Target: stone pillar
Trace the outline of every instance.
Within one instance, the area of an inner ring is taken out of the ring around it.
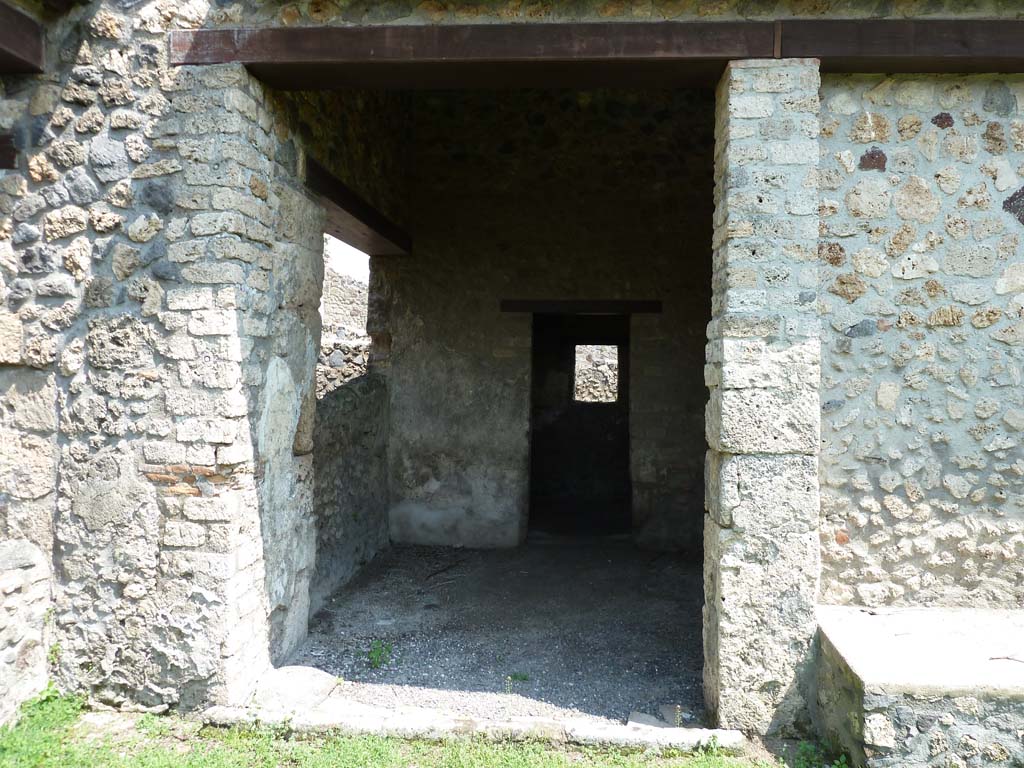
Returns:
[[[716,164],[713,298],[705,378],[711,394],[705,417],[709,450],[706,464],[704,682],[707,706],[719,725],[759,733],[785,733],[806,719],[804,680],[816,628],[815,607],[819,581],[818,486],[820,348],[816,307],[818,279],[816,266],[819,77],[817,60],[787,59],[730,62],[718,89],[716,113]]]

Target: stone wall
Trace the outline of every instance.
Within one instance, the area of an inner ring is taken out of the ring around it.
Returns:
[[[43,689],[48,679],[47,660],[48,654],[46,626],[51,605],[50,582],[50,569],[44,555],[36,545],[26,539],[10,538],[0,542],[0,726],[12,719],[21,703]]]
[[[325,262],[324,283],[320,310],[324,339],[333,336],[349,338],[360,338],[366,336],[368,298],[368,287],[366,283],[344,274],[332,270],[329,264]]]
[[[412,210],[415,253],[410,259],[375,259],[370,318],[376,354],[385,354],[376,331],[385,327],[391,339],[390,356],[383,363],[391,398],[389,452],[393,539],[476,546],[511,546],[524,535],[528,502],[531,315],[499,312],[501,299],[662,299],[664,313],[632,318],[631,438],[635,528],[641,544],[700,550],[703,406],[706,396],[700,377],[710,285],[711,93],[518,92],[425,94],[415,99],[415,159]]]
[[[330,238],[325,237],[324,256],[325,269],[320,311],[322,325],[321,342],[316,373],[316,387],[318,399],[353,379],[366,374],[370,356],[370,338],[367,333],[368,297],[368,283],[336,270],[332,265]]]
[[[821,637],[817,674],[818,712],[822,736],[834,748],[850,756],[851,764],[859,768],[941,768],[976,765],[1011,768],[1024,762],[1024,742],[1020,739],[1024,728],[1024,706],[1017,697],[981,688],[971,695],[964,691],[943,695],[941,691],[913,692],[882,690],[880,686],[865,686],[827,637]]]
[[[325,339],[321,345],[316,368],[316,398],[321,399],[345,384],[367,373],[371,351],[369,338],[349,339]],[[319,442],[314,439],[314,446]]]
[[[574,400],[581,402],[615,402],[619,395],[619,371],[618,348],[613,345],[577,345],[575,352],[574,379]]]
[[[822,506],[823,602],[1024,607],[1024,258],[1021,241],[1024,228],[1024,79],[1018,77],[879,76],[829,77],[823,80],[820,271],[820,304],[827,331],[823,341]]]
[[[320,309],[323,325],[320,354],[317,366],[317,407],[313,438],[316,483],[314,505],[318,529],[316,568],[311,589],[311,612],[318,610],[332,592],[349,580],[357,570],[388,544],[388,489],[387,466],[388,398],[385,378],[378,374],[367,375],[371,345],[367,334],[368,284],[334,269],[329,247],[325,242],[325,277]]]
[[[353,378],[318,400],[314,432],[315,490],[315,510],[318,528],[317,558],[311,591],[312,611],[316,611],[333,591],[350,579],[357,570],[388,544],[387,413],[388,399],[385,379],[376,373]]]
[[[412,124],[410,120],[411,96],[404,92],[384,90],[366,90],[350,88],[343,91],[293,91],[275,93],[275,104],[288,124],[295,127],[299,139],[312,155],[350,188],[399,225],[406,226],[409,220],[409,176]],[[255,23],[259,13],[246,17],[248,23]]]
[[[4,528],[55,554],[55,641],[62,651],[54,673],[64,686],[87,692],[105,703],[184,707],[244,696],[264,666],[288,652],[305,632],[314,547],[311,442],[320,281],[322,214],[298,184],[302,151],[269,95],[239,67],[167,69],[165,30],[204,22],[197,6],[123,12],[117,3],[84,5],[49,28],[51,73],[38,78],[7,78],[0,122],[21,138],[21,170],[3,177],[0,210],[4,215],[0,253],[0,387],[12,405],[2,416]]]
[[[808,724],[809,677],[819,573],[818,517],[819,335],[816,302],[818,278],[816,263],[819,80],[817,60],[732,61],[719,84],[716,117],[716,157],[713,319],[708,327],[707,488],[705,531],[704,697],[712,716],[723,726],[761,733],[789,733]]]

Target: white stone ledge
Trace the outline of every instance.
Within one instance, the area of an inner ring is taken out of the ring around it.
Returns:
[[[663,727],[633,723],[621,724],[578,718],[509,717],[505,719],[478,718],[419,707],[387,707],[362,704],[346,697],[343,683],[327,673],[313,668],[292,666],[271,670],[259,683],[248,707],[215,706],[204,711],[200,716],[207,725],[226,726],[249,724],[285,725],[298,732],[335,732],[433,740],[474,737],[498,740],[527,740],[540,739],[558,743],[628,747],[655,747],[694,751],[714,743],[726,751],[741,752],[748,742],[738,730]]]
[[[862,685],[864,692],[948,697],[969,696],[981,699],[1007,699],[1024,702],[1024,610],[929,607],[868,609],[843,606],[819,606],[817,612],[821,632]]]

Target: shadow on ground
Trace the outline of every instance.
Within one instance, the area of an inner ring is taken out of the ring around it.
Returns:
[[[319,668],[343,679],[346,698],[378,706],[418,706],[474,717],[540,716],[557,718],[585,716],[621,721],[635,711],[656,715],[665,704],[679,707],[675,725],[697,725],[702,721],[701,566],[681,555],[637,550],[627,538],[567,539],[531,536],[526,545],[513,550],[472,551],[447,548],[396,546],[377,557],[353,582],[335,594],[312,622],[308,641],[290,663]],[[367,654],[372,648],[381,666],[375,669]]]

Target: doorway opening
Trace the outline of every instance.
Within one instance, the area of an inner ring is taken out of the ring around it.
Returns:
[[[710,313],[714,95],[695,91],[540,91],[423,92],[405,95],[399,124],[410,126],[400,147],[408,169],[403,224],[411,235],[409,254],[371,257],[366,323],[373,340],[370,370],[319,400],[316,455],[319,537],[310,635],[290,660],[345,680],[336,695],[361,706],[438,710],[485,718],[530,717],[619,725],[637,711],[666,724],[697,724],[701,717],[701,572],[705,329]]]
[[[631,526],[631,489],[629,441],[629,315],[565,315],[536,314],[533,318],[530,492],[529,530],[554,534],[585,536],[629,533]]]

